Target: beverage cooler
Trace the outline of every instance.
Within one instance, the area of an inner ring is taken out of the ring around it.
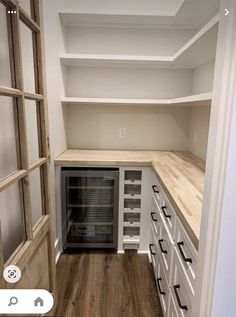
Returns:
[[[118,234],[118,210],[119,188],[119,169],[97,168],[62,168],[61,175],[62,197],[62,219],[63,241],[63,246],[64,250],[75,248],[117,248]]]

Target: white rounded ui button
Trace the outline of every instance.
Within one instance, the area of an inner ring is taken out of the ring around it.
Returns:
[[[3,272],[3,276],[6,282],[11,283],[16,283],[20,280],[21,276],[21,271],[19,267],[14,265],[10,265],[6,267]]]
[[[0,289],[0,317],[3,314],[13,314],[14,316],[20,314],[24,316],[28,314],[40,315],[44,314],[48,312],[52,309],[54,302],[52,294],[46,290],[40,289]]]

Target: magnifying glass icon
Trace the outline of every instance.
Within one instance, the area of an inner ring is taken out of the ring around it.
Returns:
[[[16,297],[12,297],[11,296],[10,301],[8,305],[9,306],[16,305],[18,302],[18,298]]]

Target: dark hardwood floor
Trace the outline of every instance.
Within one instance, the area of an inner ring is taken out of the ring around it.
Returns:
[[[149,263],[147,255],[139,255],[135,252],[131,251],[121,254],[106,252],[96,251],[77,254],[63,254],[60,259],[57,266],[58,298],[58,304],[55,316],[72,317],[162,317],[161,309],[151,266]]]

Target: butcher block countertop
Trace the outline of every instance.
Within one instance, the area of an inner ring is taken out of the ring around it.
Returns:
[[[189,236],[196,248],[198,248],[202,207],[204,179],[204,172],[205,166],[204,162],[188,152],[170,151],[125,151],[103,150],[67,150],[55,160],[55,164],[61,166],[87,165],[94,166],[150,166],[159,180],[175,210]]]

